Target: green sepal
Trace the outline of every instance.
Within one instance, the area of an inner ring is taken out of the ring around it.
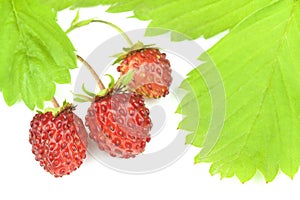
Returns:
[[[113,76],[109,74],[104,75],[107,76],[110,78],[110,83],[109,83],[107,88],[102,90],[100,90],[99,94],[98,92],[96,96],[101,97],[106,95],[110,92],[112,91],[115,86],[115,80]]]
[[[106,89],[100,91],[97,95],[99,97],[105,96],[107,94],[112,90],[110,88],[106,88]]]
[[[128,84],[133,78],[134,72],[134,70],[129,70],[126,74],[120,77],[119,82],[120,80],[120,85],[124,85],[124,86]]]
[[[56,116],[61,112],[67,109],[71,110],[75,109],[74,108],[73,104],[70,103],[65,100],[64,99],[63,105],[62,107],[58,107],[54,108],[50,107],[46,108],[43,110],[36,110],[37,113],[42,114],[48,112],[52,112],[53,116]]]
[[[84,103],[88,101],[85,99],[83,99],[79,97],[76,97],[73,99],[75,102]]]
[[[35,111],[39,114],[43,114],[43,111],[39,110],[37,110]]]
[[[124,51],[127,52],[139,50],[145,48],[145,45],[140,41],[138,41],[138,42],[134,44],[134,45],[129,48],[123,48]]]
[[[108,86],[108,88],[112,88],[115,84],[115,80],[113,76],[109,74],[104,75],[107,76],[110,78],[110,82]]]
[[[77,102],[82,102],[80,103],[87,102],[92,102],[94,98],[95,97],[91,97],[84,95],[80,94],[76,94],[71,91],[71,92],[74,96],[73,100]]]
[[[63,107],[65,107],[69,104],[66,99],[63,101]]]
[[[115,55],[118,55],[116,60],[114,61],[112,65],[114,65],[121,62],[121,61],[125,59],[128,54],[129,53],[119,53]],[[114,55],[113,57],[115,57]]]
[[[113,89],[115,91],[123,91],[130,90],[130,88],[128,86],[129,82],[133,79],[134,71],[135,70],[130,70],[124,75],[120,76],[120,77],[116,83]]]
[[[94,98],[96,95],[96,94],[91,92],[86,89],[84,84],[82,84],[82,88],[83,92],[89,96]]]
[[[52,112],[53,116],[57,116],[57,114],[62,110],[59,106],[58,108],[47,108],[43,110],[45,111],[41,113]]]
[[[151,47],[158,48],[154,46],[156,45],[154,44],[150,44],[146,45],[144,44],[140,41],[138,41],[138,42],[131,46],[132,47],[127,48],[123,48],[124,52],[118,53],[112,56],[118,58],[113,62],[113,66],[114,65],[120,62],[126,58],[128,54],[135,51],[139,51],[139,50]]]

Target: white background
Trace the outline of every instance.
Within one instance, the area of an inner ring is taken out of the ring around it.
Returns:
[[[219,176],[210,176],[209,171],[209,164],[193,164],[193,159],[200,149],[192,147],[181,159],[171,166],[159,172],[143,175],[129,175],[114,171],[100,164],[89,155],[80,168],[69,176],[61,178],[55,178],[44,171],[34,159],[28,139],[29,124],[34,114],[21,103],[9,108],[0,97],[0,120],[1,124],[0,155],[1,160],[0,169],[0,199],[104,199],[211,199],[270,199],[274,198],[291,199],[299,199],[300,174],[296,175],[293,181],[281,173],[272,183],[266,184],[260,174],[256,175],[254,179],[244,184],[240,183],[236,178],[220,180]],[[117,34],[114,29],[102,24],[94,24],[72,32],[69,36],[81,57],[87,57],[101,42]],[[126,31],[146,27],[148,22],[127,18],[132,13],[114,14],[105,13],[105,7],[81,9],[81,19],[95,17],[115,23]],[[64,11],[57,16],[59,23],[65,30],[75,15],[75,11]],[[196,41],[206,50],[219,40],[221,35],[208,40],[200,39]],[[66,91],[72,90],[72,85],[58,86],[58,100],[62,101],[65,97]],[[75,80],[79,69],[72,71],[72,79]],[[71,101],[73,97],[69,95],[67,100]]]

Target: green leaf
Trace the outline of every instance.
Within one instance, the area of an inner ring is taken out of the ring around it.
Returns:
[[[22,1],[12,0],[4,0],[0,2],[0,27],[0,42],[1,46],[0,51],[0,86],[6,103],[11,106],[20,100],[24,101],[28,108],[33,109],[37,106],[43,109],[43,102],[50,99],[54,96],[56,87],[55,83],[65,84],[70,82],[70,78],[69,69],[76,68],[76,58],[73,47],[66,35],[56,23],[55,14],[48,7],[40,5],[36,0],[26,0]]]
[[[177,38],[178,34],[175,32],[179,32],[188,36],[193,39],[195,39],[203,35],[206,38],[208,38],[233,27],[246,17],[255,11],[261,9],[276,0],[217,0],[203,0],[199,1],[191,0],[144,0],[120,0],[111,2],[112,6],[107,11],[115,13],[120,12],[133,11],[135,17],[141,20],[152,20],[148,27],[156,27],[168,29],[174,31],[172,35],[174,40],[181,40],[184,38]],[[165,30],[157,29],[150,29],[147,33],[149,35],[153,35],[162,34],[166,32]]]
[[[133,11],[135,17],[141,20],[152,20],[148,27],[161,28],[172,30],[172,40],[182,40],[187,38],[178,37],[177,31],[188,36],[193,39],[195,39],[203,35],[205,39],[232,28],[247,16],[256,11],[263,8],[271,3],[278,1],[279,0],[217,0],[203,0],[199,1],[191,0],[150,0],[152,1],[146,0],[64,0],[60,1],[54,0],[40,0],[40,2],[45,3],[57,10],[61,10],[69,7],[74,8],[87,7],[99,5],[110,5],[110,8],[106,11],[114,13]],[[156,29],[148,29],[147,35],[156,35],[165,33],[168,30]]]
[[[103,5],[112,4],[116,2],[116,0],[38,0],[43,4],[45,4],[53,8],[58,11],[71,7],[73,9],[83,7],[90,7],[99,5]]]
[[[300,5],[298,1],[287,0],[276,3],[258,11],[246,19],[235,28],[208,52],[212,60],[216,64],[224,81],[215,84],[224,84],[226,91],[226,117],[222,131],[214,146],[208,150],[203,140],[191,141],[195,145],[204,147],[195,159],[195,163],[208,162],[212,163],[210,170],[211,174],[220,174],[222,178],[236,176],[243,182],[247,181],[253,177],[257,170],[263,174],[267,182],[272,181],[280,170],[292,178],[296,173],[300,164],[300,83],[299,79],[300,75]],[[191,72],[188,78],[194,88],[199,85],[198,100],[205,103],[198,104],[208,108],[207,104],[210,100],[209,91],[213,91],[214,85],[205,90],[202,77],[195,72]],[[209,121],[203,120],[205,130],[194,133],[201,138],[205,137]],[[214,64],[206,58],[206,62],[210,65]]]
[[[58,10],[62,10],[66,8],[67,8],[75,2],[77,1],[71,0],[59,0],[61,1],[53,0],[39,0],[41,4],[44,4],[50,6],[51,8],[55,8],[53,9],[60,11]]]
[[[202,147],[204,142],[211,123],[213,109],[212,103],[217,106],[213,107],[223,109],[224,107],[224,97],[225,99],[224,89],[221,84],[217,84],[217,81],[221,79],[219,74],[213,63],[209,60],[197,68],[193,70],[188,74],[188,78],[183,81],[180,87],[188,92],[181,102],[176,112],[185,116],[185,118],[179,123],[178,128],[192,132],[192,134],[188,135],[186,139],[186,143],[191,144],[198,147]],[[208,91],[208,86],[215,87],[212,91]],[[213,96],[218,102],[211,100]],[[223,116],[217,112],[218,118]],[[216,126],[220,124],[217,122]],[[205,79],[201,78],[205,76]],[[222,122],[222,117],[220,121]],[[203,54],[203,56],[207,54]]]

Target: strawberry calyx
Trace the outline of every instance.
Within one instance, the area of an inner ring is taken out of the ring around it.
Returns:
[[[110,79],[110,83],[109,83],[107,88],[103,90],[99,90],[101,91],[95,96],[99,97],[102,97],[108,95],[108,94],[123,93],[124,93],[131,89],[129,87],[128,89],[128,84],[133,78],[134,72],[135,71],[131,70],[129,72],[123,75],[115,82],[115,81],[113,77],[114,76],[108,75]]]
[[[116,57],[116,59],[113,63],[113,65],[118,63],[125,59],[129,53],[135,52],[140,50],[150,48],[150,47],[152,48],[156,48],[155,45],[156,44],[150,44],[146,45],[140,41],[138,41],[138,42],[132,45],[131,47],[127,48],[123,48],[124,52],[119,53],[114,55],[113,57]]]
[[[117,82],[115,82],[115,80],[113,76],[109,74],[105,74],[110,78],[110,81],[107,87],[107,88],[101,90],[97,93],[94,93],[87,90],[84,84],[82,86],[82,90],[84,94],[77,94],[73,93],[74,97],[74,101],[79,102],[93,102],[97,97],[97,99],[105,96],[109,94],[120,93],[124,93],[130,89],[127,86],[127,85],[133,78],[134,72],[135,71],[131,70],[129,72],[119,78]]]
[[[55,108],[49,107],[44,109],[43,111],[39,110],[36,111],[37,113],[42,114],[49,112],[51,112],[52,113],[54,117],[56,117],[61,113],[65,111],[69,112],[73,112],[71,111],[75,110],[75,106],[73,104],[69,103],[65,100],[63,103],[63,106],[59,107],[53,107]]]
[[[115,80],[113,76],[109,74],[106,74],[106,77],[107,75],[110,79],[110,81],[107,88],[104,89],[99,91],[94,97],[96,96],[101,97],[106,95],[112,91],[115,84]]]
[[[129,48],[123,48],[124,51],[127,52],[137,51],[145,48],[153,47],[155,44],[151,44],[147,45],[144,44],[140,41],[138,41],[138,42],[134,44]]]

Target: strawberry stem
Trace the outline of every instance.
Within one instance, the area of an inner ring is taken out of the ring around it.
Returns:
[[[60,106],[57,101],[55,97],[53,97],[51,101],[54,107],[55,108],[59,108]]]
[[[104,90],[105,88],[105,87],[101,80],[97,74],[88,62],[81,57],[82,56],[77,55],[77,59],[87,68],[97,83],[100,90]]]
[[[134,45],[130,38],[128,36],[121,28],[116,25],[112,23],[107,21],[94,19],[95,20],[90,21],[93,22],[106,24],[112,27],[118,31],[126,41],[129,45],[130,47]]]
[[[117,30],[127,42],[131,48],[134,45],[130,38],[128,36],[121,28],[114,24],[110,22],[102,20],[96,19],[93,18],[81,21],[78,21],[80,16],[79,15],[79,11],[78,11],[75,17],[72,22],[70,27],[64,32],[67,34],[76,29],[90,24],[91,23],[102,23],[110,26]]]

